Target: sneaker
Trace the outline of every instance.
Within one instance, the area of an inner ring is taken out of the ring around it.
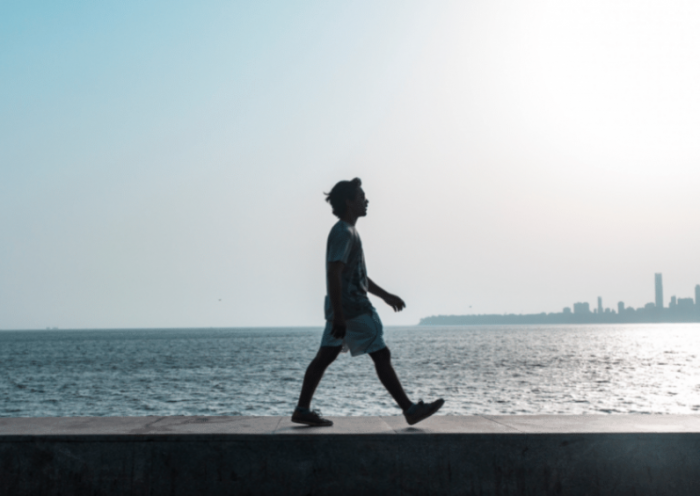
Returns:
[[[318,410],[311,410],[297,407],[293,413],[291,421],[295,423],[303,424],[311,426],[331,426],[334,424],[331,420],[321,417],[321,412]]]
[[[414,403],[411,407],[404,411],[404,415],[408,424],[413,425],[429,417],[438,411],[444,403],[444,399],[439,399],[426,405],[421,399],[418,403]]]

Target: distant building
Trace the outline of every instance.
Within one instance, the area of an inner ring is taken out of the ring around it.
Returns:
[[[676,296],[672,296],[670,300],[669,308],[673,308],[677,305]]]
[[[573,304],[574,310],[574,314],[589,314],[591,313],[589,303],[585,302],[578,302]]]
[[[602,314],[603,313],[602,298],[599,296],[597,300],[598,305],[598,314]]]
[[[663,296],[662,277],[662,273],[655,273],[655,301],[656,307],[660,309],[663,308]]]
[[[695,302],[696,310],[700,311],[700,284],[699,284],[695,286]]]
[[[624,302],[620,301],[617,306],[618,306],[618,314],[623,314],[625,309]]]
[[[567,307],[563,308],[563,314],[567,314],[567,315],[572,313],[572,312],[570,307]]]
[[[691,312],[694,308],[694,303],[693,298],[680,298],[677,302],[678,310],[684,312]]]

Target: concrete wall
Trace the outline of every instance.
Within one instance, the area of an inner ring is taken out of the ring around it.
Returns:
[[[281,417],[176,417],[0,419],[0,494],[15,495],[198,495],[288,494],[293,495],[432,494],[487,495],[700,495],[700,416],[598,416],[435,417],[409,428],[401,417],[356,417],[334,418],[336,425],[330,428],[300,428]]]

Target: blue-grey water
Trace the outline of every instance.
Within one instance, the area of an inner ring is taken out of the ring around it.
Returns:
[[[290,414],[296,402],[305,368],[316,352],[320,340],[321,328],[269,329],[193,329],[0,331],[0,416],[278,415]],[[412,400],[445,397],[446,403],[441,413],[454,415],[477,414],[524,414],[697,413],[700,409],[700,324],[422,327],[386,328],[385,335],[398,374]],[[370,357],[342,354],[327,372],[311,405],[327,415],[393,415],[400,412],[378,381]]]

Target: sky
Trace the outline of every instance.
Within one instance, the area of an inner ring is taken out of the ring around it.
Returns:
[[[407,302],[406,310],[396,314],[378,298],[370,297],[386,325],[413,325],[423,317],[440,314],[557,312],[577,301],[638,307],[654,300],[654,272],[664,274],[664,299],[692,296],[700,278],[700,193],[700,2],[668,0],[513,1],[202,1],[7,1],[0,2],[0,329],[297,326],[323,326],[325,239],[335,220],[323,196],[339,180],[361,177],[369,203],[368,215],[357,222],[371,279]]]

